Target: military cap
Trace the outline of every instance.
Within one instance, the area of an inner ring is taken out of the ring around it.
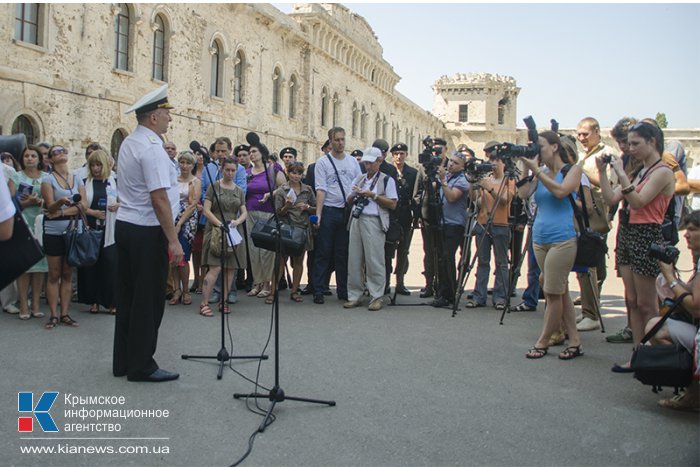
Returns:
[[[376,139],[372,145],[372,147],[378,148],[381,152],[386,153],[389,149],[389,145],[387,141],[383,139]]]
[[[390,152],[392,153],[401,151],[408,152],[408,148],[406,144],[402,143],[398,143],[391,147]]]
[[[295,148],[291,147],[284,147],[280,152],[280,157],[281,157],[288,153],[292,154],[295,157],[297,157],[297,151]]]
[[[160,108],[171,109],[174,107],[168,102],[167,93],[168,95],[168,84],[164,84],[164,85],[150,92],[143,96],[126,111],[127,114],[133,112],[135,112],[137,116]]]
[[[363,151],[357,149],[353,151],[352,150],[351,156],[352,156],[356,158],[359,157],[357,156],[362,157],[363,155]]]

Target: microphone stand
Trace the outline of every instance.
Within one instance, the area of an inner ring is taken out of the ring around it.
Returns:
[[[335,401],[320,400],[286,395],[280,385],[279,354],[280,345],[279,318],[279,289],[276,282],[279,275],[282,255],[281,224],[274,205],[273,190],[269,170],[267,157],[261,153],[269,192],[269,201],[272,205],[273,209],[273,215],[276,226],[276,246],[272,285],[274,283],[273,302],[273,310],[275,353],[274,384],[267,394],[257,392],[245,394],[243,393],[233,393],[235,399],[247,398],[262,399],[269,399],[271,403],[266,413],[264,418],[257,431],[261,433],[272,423],[273,417],[272,413],[277,403],[279,403],[289,400],[334,406],[337,405]]]
[[[182,354],[181,358],[185,360],[192,359],[216,359],[218,362],[217,380],[221,380],[224,366],[228,361],[236,359],[260,359],[264,360],[268,359],[268,355],[244,356],[234,356],[230,355],[226,347],[225,338],[225,315],[224,310],[228,284],[226,268],[226,245],[229,233],[229,228],[216,190],[209,169],[209,164],[205,164],[204,169],[206,173],[222,220],[221,251],[221,268],[222,289],[218,306],[221,317],[220,334],[221,347],[216,355],[196,355]],[[234,256],[237,263],[240,267],[240,263],[234,249]]]

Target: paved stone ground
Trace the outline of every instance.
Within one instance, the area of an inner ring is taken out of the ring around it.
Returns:
[[[403,305],[421,303],[416,294],[399,300],[400,305],[372,313],[365,309],[344,310],[333,296],[323,305],[290,303],[286,291],[281,299],[280,382],[287,395],[336,400],[336,408],[285,400],[275,408],[276,421],[257,440],[245,465],[377,466],[428,465],[692,465],[700,464],[698,415],[661,410],[655,403],[659,397],[630,376],[610,373],[612,362],[623,362],[630,356],[631,345],[606,344],[600,331],[583,334],[584,357],[566,362],[557,359],[555,354],[533,362],[523,356],[541,331],[543,302],[537,313],[513,313],[499,326],[500,313],[489,307],[461,312],[453,319],[449,310]],[[213,355],[220,349],[219,320],[199,317],[196,303],[191,306],[167,306],[156,357],[161,367],[182,373],[179,381],[161,384],[133,383],[111,376],[112,316],[88,314],[84,305],[72,304],[71,313],[82,326],[44,331],[44,319],[24,322],[4,313],[0,318],[0,335],[6,355],[2,363],[2,437],[0,443],[3,465],[159,465],[190,466],[229,465],[246,451],[248,438],[262,420],[231,394],[252,391],[252,385],[227,368],[221,381],[215,379],[216,365],[210,361],[181,361],[181,353]],[[51,413],[60,427],[83,420],[66,417],[65,410],[111,408],[169,410],[168,418],[87,418],[83,423],[120,423],[121,432],[17,433],[17,391],[60,392]],[[244,297],[234,307],[227,324],[235,355],[258,354],[270,333],[270,308],[260,300]],[[612,333],[625,324],[621,282],[612,275],[605,284],[603,300],[605,322]],[[22,454],[22,447],[52,447],[58,449],[148,448],[161,453],[115,454]],[[125,405],[67,405],[67,396],[124,396]],[[409,285],[415,292],[420,285],[420,236],[416,236]],[[258,363],[253,361],[235,361],[232,368],[254,379]],[[275,368],[272,359],[260,367],[260,383],[271,386]],[[76,437],[165,438],[161,439],[67,439]],[[691,260],[684,254],[681,265],[687,270]],[[579,287],[572,275],[572,289]]]

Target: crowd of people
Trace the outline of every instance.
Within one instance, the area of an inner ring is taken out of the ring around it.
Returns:
[[[344,129],[332,127],[317,159],[306,168],[293,146],[272,153],[259,139],[235,146],[228,137],[219,137],[208,147],[195,142],[179,153],[175,142],[162,139],[170,120],[168,99],[150,97],[134,107],[140,125],[119,152],[118,165],[98,143],[87,146],[84,166],[71,172],[69,151],[59,145],[28,145],[18,159],[3,153],[4,183],[42,244],[45,256],[2,293],[4,310],[24,320],[43,317],[38,303],[45,295],[50,315],[44,327],[79,326],[69,312],[71,300],[117,315],[114,373],[138,380],[164,381],[178,377],[157,367],[147,346],[133,351],[129,322],[135,319],[132,303],[138,299],[154,308],[147,331],[155,339],[162,314],[162,294],[171,306],[191,304],[199,294],[197,309],[203,318],[229,312],[240,291],[271,304],[276,293],[289,288],[289,300],[302,303],[306,295],[319,305],[331,294],[330,277],[335,274],[335,294],[345,308],[382,309],[390,298],[393,274],[394,295],[411,295],[404,282],[413,230],[420,229],[423,238],[425,284],[419,295],[435,307],[453,307],[462,296],[468,264],[478,262],[474,287],[462,304],[469,309],[492,305],[497,310],[536,311],[541,288],[545,303],[542,331],[525,355],[529,359],[544,358],[551,347],[567,343],[557,357],[565,361],[584,356],[580,333],[600,328],[600,292],[608,270],[605,259],[591,268],[575,265],[581,224],[576,220],[585,209],[591,228],[606,236],[617,215],[615,270],[623,283],[629,325],[606,340],[636,346],[658,318],[660,301],[690,292],[681,304],[694,319],[681,323],[670,320],[652,342],[676,342],[693,352],[700,312],[700,281],[681,282],[673,267],[648,255],[650,244],[678,244],[680,229],[696,262],[700,253],[700,211],[688,211],[684,196],[698,192],[698,180],[687,178],[685,155],[679,143],[664,140],[663,132],[653,120],[621,119],[611,130],[618,150],[602,144],[598,121],[589,117],[580,121],[575,138],[549,130],[539,133],[536,158],[511,158],[497,140],[486,144],[482,152],[489,169],[478,171],[479,157],[465,144],[450,153],[446,139],[434,138],[430,160],[414,167],[407,163],[408,145],[377,140],[368,148],[347,152]],[[63,231],[82,211],[92,229],[104,231],[99,262],[76,271],[67,263]],[[257,246],[251,235],[257,225],[272,222],[274,217],[306,234],[302,255],[281,258],[282,267],[275,269],[275,252]],[[511,284],[520,265],[523,245],[527,256],[527,285],[521,304],[510,306]],[[697,379],[683,395],[661,402],[665,407],[698,410]],[[145,284],[135,284],[123,272],[140,270],[154,277]],[[582,295],[573,300],[567,278],[576,271]],[[147,264],[157,251],[170,255],[164,266]],[[163,291],[147,292],[142,289],[163,276]],[[655,284],[663,277],[669,297],[660,297]],[[612,366],[614,372],[632,372],[628,362]],[[301,286],[306,265],[307,287]]]

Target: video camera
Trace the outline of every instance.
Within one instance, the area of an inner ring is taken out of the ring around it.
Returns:
[[[489,162],[485,161],[481,161],[477,159],[468,159],[465,164],[465,171],[468,181],[472,183],[482,179],[493,172],[493,164]]]
[[[444,162],[441,156],[442,152],[442,148],[435,148],[433,139],[428,135],[422,142],[424,149],[419,155],[418,160],[419,162],[424,168],[428,177],[432,178],[436,174],[437,170]]]
[[[533,159],[539,154],[540,148],[538,142],[538,136],[536,124],[531,115],[523,119],[523,120],[528,130],[528,139],[529,143],[526,145],[517,145],[510,143],[504,143],[495,147],[497,155],[505,162],[509,161],[510,159],[524,157],[524,158]]]

